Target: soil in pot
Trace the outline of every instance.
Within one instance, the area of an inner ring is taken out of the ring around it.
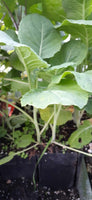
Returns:
[[[69,189],[65,191],[60,190],[54,191],[53,192],[50,188],[44,187],[43,187],[39,189],[37,185],[36,191],[34,191],[33,183],[29,180],[31,179],[25,179],[23,176],[22,178],[13,180],[1,181],[0,186],[0,200],[53,200],[59,199],[57,200],[80,200],[78,193],[75,189]]]

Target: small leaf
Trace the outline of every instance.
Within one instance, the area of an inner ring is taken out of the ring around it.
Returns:
[[[5,128],[1,127],[0,128],[0,138],[4,137],[7,133],[7,130]]]
[[[0,160],[0,165],[4,164],[10,161],[11,160],[12,160],[16,153],[14,152],[10,152],[9,155],[1,159]]]
[[[31,144],[33,141],[32,137],[29,133],[28,135],[24,135],[19,138],[20,139],[15,141],[17,142],[15,143],[17,146],[17,148],[24,148]]]
[[[83,148],[83,146],[88,144],[92,139],[92,124],[89,124],[91,123],[87,120],[85,121],[84,121],[83,125],[80,125],[80,126],[77,130],[72,133],[68,141],[69,145],[74,148],[79,148],[77,149]]]
[[[27,117],[26,119],[25,115],[21,114],[17,115],[14,115],[9,118],[10,120],[10,122],[13,128],[18,128],[24,123],[27,121]]]

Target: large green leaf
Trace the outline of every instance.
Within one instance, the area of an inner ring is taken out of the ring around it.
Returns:
[[[13,47],[11,48],[15,47],[16,52],[20,60],[23,64],[26,69],[25,70],[28,68],[30,71],[36,68],[47,68],[49,65],[38,56],[34,50],[27,46],[23,44],[21,44],[15,41],[8,35],[5,32],[1,31],[0,32],[0,43],[4,45],[6,44],[11,47]]]
[[[88,93],[82,90],[74,81],[70,80],[62,80],[62,84],[56,85],[52,86],[54,87],[49,88],[46,90],[40,90],[38,89],[31,92],[29,92],[24,95],[21,100],[22,106],[28,105],[26,104],[33,105],[35,107],[44,109],[45,108],[49,105],[54,104],[70,105],[74,105],[80,107],[78,108],[82,108],[87,104],[88,94]]]
[[[68,20],[69,18],[72,19],[78,19],[76,20],[81,19],[87,19],[90,14],[91,14],[92,10],[92,0],[63,0],[62,5],[63,3],[63,7],[66,13]]]
[[[70,34],[74,37],[77,38],[81,38],[84,43],[88,46],[88,45],[91,46],[92,44],[92,20],[65,20],[59,28],[58,26],[59,30],[61,30],[65,31],[65,32]]]
[[[69,111],[67,111],[63,109],[61,109],[60,113],[57,120],[57,125],[61,125],[66,123],[68,120],[72,120],[72,113]],[[39,111],[40,111],[41,118],[45,121],[47,122],[50,118],[54,111],[54,110],[53,106],[48,106],[48,107],[44,109],[40,109]],[[53,117],[50,122],[50,124],[53,124],[54,117]]]
[[[79,149],[84,147],[82,146],[89,144],[87,143],[91,142],[92,138],[92,124],[89,124],[91,123],[87,120],[85,121],[84,121],[83,125],[80,125],[80,126],[77,130],[72,133],[68,141],[68,142],[71,147],[78,148]]]
[[[63,75],[58,75],[54,77],[53,76],[52,83],[57,83],[57,84],[64,78],[69,75],[74,75],[75,76],[75,80],[76,80],[78,84],[82,89],[92,93],[92,70],[88,70],[90,71],[82,72],[82,73],[71,71],[67,71],[62,74]]]
[[[78,65],[83,62],[83,61],[85,58],[87,54],[87,46],[80,41],[76,40],[72,40],[64,44],[59,52],[55,54],[55,55],[50,61],[51,64],[54,65],[59,65],[64,63],[71,62],[76,63],[74,64]]]
[[[19,46],[21,47],[16,47],[15,49],[18,56],[20,60],[23,64],[25,68],[25,70],[29,69],[27,70],[32,71],[33,69],[46,68],[50,66],[44,61],[32,50],[31,49],[30,47],[24,46]]]
[[[55,1],[51,0],[42,0],[43,12],[43,14],[51,20],[63,22],[61,21],[64,20],[66,16],[66,15],[62,6],[62,0],[53,0]]]
[[[61,41],[62,39],[60,35],[55,29],[53,25],[49,20],[42,16],[37,14],[32,14],[24,17],[21,22],[19,27],[19,31],[18,35],[19,39],[22,44],[25,44],[31,47],[40,57],[44,58],[48,58],[53,56],[56,52],[60,50],[61,46]],[[26,24],[26,29],[25,27]]]

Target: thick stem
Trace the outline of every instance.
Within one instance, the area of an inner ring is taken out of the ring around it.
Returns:
[[[37,142],[40,143],[40,132],[38,123],[37,118],[37,110],[34,106],[33,111],[34,119],[34,123],[36,131],[37,137]]]
[[[56,128],[57,122],[61,108],[61,105],[58,106],[58,111],[55,109],[57,108],[55,104],[54,106],[54,119],[53,124],[52,137],[52,142],[55,141],[56,137]]]

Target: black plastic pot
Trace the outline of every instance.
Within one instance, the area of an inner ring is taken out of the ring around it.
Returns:
[[[78,176],[77,172],[79,171],[79,165],[78,167],[79,159],[80,159],[77,153],[64,153],[66,154],[59,153],[55,153],[53,154],[47,154],[43,156],[40,162],[38,168],[39,166],[39,186],[45,186],[49,187],[54,190],[60,189],[64,190],[66,189],[75,187],[76,183],[76,179]]]
[[[35,166],[37,161],[37,157],[35,156],[34,156],[29,160],[28,158],[24,159],[19,156],[15,156],[11,161],[5,164],[0,166],[0,177],[5,180],[10,179],[25,177],[26,178],[30,178],[32,181],[33,177],[33,174]]]
[[[44,186],[49,187],[53,190],[62,189],[60,190],[65,190],[69,188],[72,188],[76,186],[77,178],[78,180],[79,168],[80,164],[79,163],[80,158],[77,153],[72,152],[70,153],[64,153],[66,154],[58,153],[49,153],[44,155],[38,165],[37,168],[35,178],[36,176],[36,180],[38,183],[40,188]],[[15,179],[23,177],[28,178],[30,178],[31,182],[33,179],[33,175],[34,171],[37,161],[39,158],[38,156],[34,156],[29,160],[28,158],[24,159],[18,156],[17,155],[14,159],[9,162],[5,164],[0,166],[0,178],[5,179],[3,180],[11,179]]]

